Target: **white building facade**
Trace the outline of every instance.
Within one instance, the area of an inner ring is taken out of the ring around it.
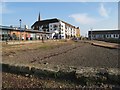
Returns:
[[[40,30],[42,32],[49,33],[51,34],[47,34],[47,38],[48,37],[52,39],[56,38],[57,39],[64,39],[68,38],[77,37],[76,35],[77,35],[78,26],[77,28],[74,26],[63,21],[56,18],[54,19],[50,19],[37,21],[33,24],[31,28],[35,30]]]

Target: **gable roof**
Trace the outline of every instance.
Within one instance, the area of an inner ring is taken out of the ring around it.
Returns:
[[[21,30],[18,28],[16,28],[12,27],[14,28],[7,26],[1,26],[0,24],[0,30],[11,31],[26,32],[35,33],[45,33],[42,31],[38,31],[30,29],[21,29]],[[46,32],[46,34],[50,34],[50,32]]]
[[[60,22],[58,21],[61,21],[56,18],[52,19],[50,19],[38,21],[37,21],[30,27],[36,26],[45,25],[51,23]]]
[[[77,28],[76,27],[64,21],[60,20],[61,21],[67,25],[73,28]]]

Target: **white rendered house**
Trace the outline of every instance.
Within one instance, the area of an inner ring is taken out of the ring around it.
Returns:
[[[74,26],[63,21],[56,18],[52,19],[40,20],[40,14],[38,20],[39,21],[37,21],[30,27],[34,30],[38,30],[44,33],[51,33],[46,35],[50,37],[49,38],[53,39],[54,38],[60,39],[64,39],[68,38],[77,37],[76,34],[77,36],[77,30],[79,30],[77,26],[77,28]]]

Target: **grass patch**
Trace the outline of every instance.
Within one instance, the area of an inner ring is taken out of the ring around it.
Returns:
[[[43,50],[49,49],[53,49],[54,47],[50,45],[43,45],[38,48],[40,49],[45,49]]]
[[[2,51],[4,52],[17,51],[21,51],[34,50],[39,49],[48,50],[60,47],[64,45],[67,45],[75,43],[71,41],[64,42],[66,41],[63,40],[59,40],[61,41],[52,41],[43,43],[39,42],[41,43],[32,43],[18,44],[12,45],[6,44],[8,45],[4,44],[6,45],[2,45]]]

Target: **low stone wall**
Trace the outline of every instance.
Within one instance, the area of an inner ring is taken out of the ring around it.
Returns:
[[[39,77],[46,77],[60,79],[69,80],[74,82],[77,83],[85,85],[92,85],[97,84],[97,85],[105,83],[109,84],[113,84],[118,85],[120,84],[120,70],[117,68],[100,68],[84,67],[75,68],[73,67],[65,68],[61,68],[58,70],[48,68],[47,70],[47,68],[43,68],[33,67],[22,65],[13,65],[2,63],[0,65],[2,65],[2,70],[3,72],[7,72],[19,74],[23,74],[29,76],[29,75],[33,75]]]

